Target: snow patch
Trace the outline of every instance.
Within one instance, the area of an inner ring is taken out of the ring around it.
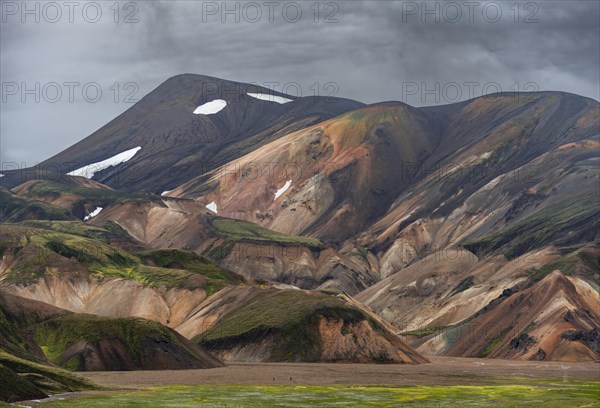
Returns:
[[[167,190],[165,191],[164,191],[159,195],[164,196],[170,193],[172,190]]]
[[[2,174],[0,174],[0,177],[4,177],[4,175]]]
[[[213,201],[207,205],[206,206],[208,209],[216,214],[217,212],[217,204]]]
[[[96,207],[96,209],[89,214],[90,215],[85,216],[83,220],[86,221],[94,217],[100,213],[101,210],[102,212],[103,207]]]
[[[66,174],[73,176],[80,176],[92,179],[95,173],[103,170],[110,167],[126,162],[132,158],[142,148],[139,146],[120,153],[114,156],[99,162],[89,164]]]
[[[206,115],[215,114],[219,112],[227,106],[227,102],[221,99],[217,99],[212,101],[204,103],[204,104],[199,106],[194,110],[193,114],[201,114]]]
[[[247,95],[256,99],[283,104],[294,101],[290,99],[279,96],[269,94],[253,93],[247,93]]]
[[[275,194],[274,202],[279,196],[280,196],[288,190],[291,185],[292,181],[293,180],[287,180],[284,186],[278,190]]]

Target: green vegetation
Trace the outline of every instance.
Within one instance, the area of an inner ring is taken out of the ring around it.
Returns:
[[[239,285],[245,281],[242,277],[230,271],[221,268],[202,257],[192,252],[178,249],[161,249],[135,253],[144,265],[137,266],[134,271],[137,280],[149,286],[157,286],[176,287],[190,289],[203,288],[209,296],[219,291],[228,285]]]
[[[363,259],[367,260],[368,262],[368,253],[369,249],[366,247],[359,247],[358,249],[359,253]]]
[[[291,246],[305,246],[313,250],[320,250],[327,246],[321,241],[314,238],[295,236],[277,232],[265,228],[250,222],[240,220],[212,217],[210,222],[217,234],[221,236],[230,242],[243,242],[272,243]]]
[[[386,387],[342,386],[236,386],[210,385],[161,387],[132,391],[98,392],[86,397],[53,402],[52,407],[64,407],[93,406],[98,408],[119,406],[156,407],[172,406],[217,408],[231,406],[250,408],[277,407],[309,408],[316,407],[382,407],[386,408],[411,407],[469,407],[473,406],[486,408],[535,407],[561,408],[566,406],[595,407],[600,400],[598,389],[600,382],[555,383],[528,385],[528,380],[512,379],[509,384],[482,386],[422,386],[398,388]]]
[[[507,258],[513,259],[533,249],[552,243],[560,243],[568,238],[575,239],[577,229],[591,229],[593,225],[598,225],[600,219],[596,196],[590,195],[566,202],[558,203],[553,206],[539,211],[514,225],[487,236],[473,239],[462,243],[463,247],[474,253],[486,253],[501,250]],[[565,234],[569,230],[572,234]]]
[[[10,321],[0,306],[0,347],[4,350],[16,355],[29,358],[31,356],[29,348],[23,338],[14,322]]]
[[[30,382],[23,378],[13,371],[6,367],[0,364],[0,400],[8,401],[11,402],[26,398],[42,398],[47,397],[45,393],[38,389]]]
[[[73,184],[61,183],[53,181],[42,180],[32,185],[28,191],[27,196],[32,198],[43,197],[49,197],[55,199],[63,196],[72,195],[81,197],[83,201],[94,201],[107,204],[122,203],[130,201],[145,200],[149,199],[149,196],[139,194],[135,195],[127,194],[119,191],[102,188],[83,187],[79,185]],[[78,206],[75,203],[74,209]]]
[[[194,252],[176,249],[161,249],[155,250],[139,252],[135,254],[145,265],[153,265],[163,268],[169,268],[184,269],[192,273],[201,275],[212,280],[219,281],[223,283],[235,285],[245,281],[242,277],[230,271],[221,268],[204,258],[198,255]]]
[[[4,305],[0,303],[0,349],[17,357],[33,361],[40,361],[40,359],[34,355],[31,344],[25,338],[22,333],[21,329],[26,326],[36,321],[39,316],[34,312],[16,316],[12,315],[4,310]],[[6,300],[0,295],[0,302],[4,302]]]
[[[43,365],[19,358],[0,350],[0,400],[7,401],[12,401],[35,398],[44,398],[46,394],[86,390],[99,388],[87,380],[60,369]]]
[[[334,288],[326,288],[322,289],[319,289],[320,292],[324,294],[329,295],[336,296],[344,293],[344,292],[338,289]]]
[[[486,357],[494,351],[494,350],[504,339],[511,331],[513,329],[512,325],[502,329],[500,333],[495,337],[490,340],[485,347],[485,350],[481,351],[479,357]]]
[[[81,370],[80,362],[77,357],[68,361],[63,361],[62,356],[73,345],[83,340],[92,343],[105,339],[122,343],[138,366],[145,366],[144,358],[152,358],[143,354],[143,343],[149,340],[179,343],[173,332],[158,322],[137,318],[112,318],[89,315],[70,315],[48,320],[33,326],[34,338],[37,343],[44,352],[49,361],[70,370]]]
[[[588,278],[593,282],[598,282],[600,279],[600,259],[591,254],[587,253],[581,249],[577,249],[562,256],[554,261],[546,264],[539,268],[532,268],[525,271],[526,276],[529,278],[529,285],[532,285],[540,281],[555,270],[559,270],[564,276],[571,276],[578,270],[584,277]]]
[[[34,200],[18,196],[7,190],[0,187],[0,222],[17,222],[30,219],[63,220],[73,220],[74,218],[69,211],[59,207],[39,201]]]
[[[211,259],[213,259],[217,262],[224,260],[229,254],[233,248],[236,242],[227,241],[223,241],[220,245],[213,249],[212,242],[210,247],[205,251]]]
[[[29,221],[19,225],[5,224],[2,229],[0,253],[10,252],[18,258],[7,272],[6,279],[16,284],[27,284],[58,271],[63,274],[79,271],[83,269],[100,276],[134,280],[147,286],[156,287],[165,286],[169,288],[205,289],[209,295],[218,291],[227,285],[235,285],[244,282],[243,278],[232,272],[222,269],[192,252],[174,249],[144,251],[133,254],[107,244],[115,236],[113,232],[106,229],[92,226],[76,221]]]
[[[438,326],[436,327],[426,328],[409,331],[400,333],[400,335],[405,336],[416,336],[420,338],[428,336],[432,334],[442,333],[444,331],[449,327],[447,326]]]
[[[144,201],[161,200],[158,197],[146,194],[134,194],[98,187],[84,187],[71,179],[66,178],[59,181],[39,180],[29,186],[25,194],[28,199],[48,201],[52,201],[67,197],[69,198],[62,202],[68,202],[70,213],[79,219],[83,218],[87,213],[90,206],[93,205],[103,207],[130,202],[139,202]],[[40,219],[49,219],[46,217],[36,217]]]
[[[108,244],[111,239],[122,238],[130,238],[123,230],[115,230],[113,227],[112,230],[87,224],[81,221],[60,221],[38,220],[21,221],[18,225],[28,227],[53,231],[61,233],[75,235],[101,241],[103,243]],[[115,223],[111,222],[106,224],[111,226]]]
[[[320,292],[308,293],[296,290],[267,290],[260,291],[249,301],[224,316],[216,325],[206,332],[197,336],[192,340],[210,348],[217,348],[246,341],[259,341],[268,336],[275,336],[276,342],[272,350],[271,358],[275,361],[316,361],[320,355],[319,343],[315,333],[316,327],[321,317],[343,321],[342,333],[346,332],[350,326],[366,320],[376,329],[380,329],[377,323],[361,311],[348,305],[336,297],[327,295]]]
[[[73,259],[87,268],[90,272],[104,275],[122,277],[123,271],[133,267],[138,263],[137,259],[124,251],[105,244],[97,240],[74,235],[33,228],[3,225],[2,237],[7,248],[11,248],[14,255],[19,255],[20,259],[8,272],[6,278],[10,281],[20,284],[25,284],[51,273],[50,267],[56,262],[61,262],[60,257]]]

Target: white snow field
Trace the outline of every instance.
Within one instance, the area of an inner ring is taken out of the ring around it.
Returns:
[[[86,221],[94,217],[100,213],[101,210],[102,212],[103,207],[96,207],[96,209],[89,214],[90,215],[85,216],[83,220]]]
[[[212,101],[204,103],[204,104],[199,106],[194,110],[193,114],[201,114],[206,115],[215,114],[219,112],[227,106],[227,102],[221,99],[217,99]]]
[[[294,101],[290,99],[279,96],[267,94],[255,93],[247,93],[247,95],[257,99],[271,102],[275,102],[281,104],[283,104]]]
[[[207,208],[211,211],[215,213],[217,213],[217,205],[213,200],[212,202],[206,205],[206,209]]]
[[[126,162],[132,158],[142,148],[139,146],[134,148],[127,150],[109,158],[99,162],[89,164],[71,172],[67,173],[68,175],[85,177],[90,179],[93,178],[94,174],[109,167],[117,165]]]
[[[280,196],[288,190],[291,185],[292,181],[293,180],[287,180],[283,187],[276,191],[274,201]]]

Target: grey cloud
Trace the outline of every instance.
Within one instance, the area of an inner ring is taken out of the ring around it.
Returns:
[[[304,95],[311,93],[314,83],[336,82],[339,89],[336,95],[371,103],[388,100],[402,100],[413,105],[434,104],[433,100],[403,93],[403,83],[412,82],[431,88],[437,84],[476,82],[483,84],[494,82],[507,91],[514,84],[536,83],[540,90],[561,90],[599,99],[600,27],[598,2],[539,2],[538,23],[515,23],[507,8],[515,2],[498,3],[505,13],[498,23],[490,23],[479,15],[472,24],[463,17],[458,23],[423,21],[418,16],[401,14],[408,4],[423,7],[423,2],[338,2],[337,23],[315,23],[309,7],[314,2],[299,2],[305,15],[298,23],[288,23],[278,13],[273,24],[264,17],[258,22],[222,23],[214,16],[202,22],[202,2],[188,1],[140,1],[136,24],[114,23],[105,3],[106,15],[97,23],[91,24],[79,19],[74,23],[25,23],[12,18],[0,26],[1,82],[98,82],[104,92],[100,102],[88,103],[78,94],[74,103],[62,100],[56,103],[22,103],[14,96],[1,105],[0,161],[5,162],[25,162],[29,165],[47,158],[86,136],[132,105],[115,101],[109,87],[116,82],[120,86],[133,80],[139,87],[138,98],[149,92],[168,77],[185,72],[204,74],[243,82],[268,83],[300,83]],[[520,19],[527,15],[522,9]],[[127,93],[121,88],[121,98]]]

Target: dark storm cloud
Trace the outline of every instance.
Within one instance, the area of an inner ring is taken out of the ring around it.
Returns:
[[[296,2],[304,15],[294,24],[294,9],[283,15],[281,2],[269,22],[266,2],[257,2],[263,14],[256,22],[249,21],[257,16],[249,10],[236,24],[232,15],[220,15],[224,2],[176,1],[134,2],[135,10],[122,1],[117,24],[111,2],[101,2],[103,15],[96,23],[90,23],[91,9],[86,20],[78,9],[71,23],[63,7],[63,18],[53,24],[43,15],[37,24],[30,15],[25,23],[19,14],[8,13],[3,0],[1,34],[1,79],[3,84],[14,83],[32,88],[54,82],[61,85],[64,97],[52,104],[43,97],[38,104],[30,94],[23,103],[20,88],[16,95],[3,95],[1,125],[1,162],[25,162],[29,165],[44,159],[86,136],[132,105],[122,100],[132,93],[138,99],[169,77],[184,72],[205,74],[239,81],[263,84],[281,91],[285,84],[297,83],[303,95],[313,95],[317,83],[320,95],[335,91],[337,95],[369,103],[387,100],[402,100],[415,106],[452,102],[458,95],[447,84],[455,84],[461,93],[460,99],[480,95],[487,84],[489,91],[522,89],[561,90],[599,99],[600,29],[598,2],[478,2],[471,17],[464,1],[445,3],[427,2],[321,2],[316,23],[313,2]],[[94,102],[80,91],[84,84],[98,83],[103,97]],[[65,82],[80,83],[71,102],[66,94]],[[496,8],[502,11],[502,17],[494,21]],[[456,20],[456,6],[464,15]],[[123,22],[127,16],[139,22]],[[528,15],[537,22],[524,22]],[[233,9],[236,3],[228,2],[226,7]],[[93,2],[80,1],[80,7]]]

